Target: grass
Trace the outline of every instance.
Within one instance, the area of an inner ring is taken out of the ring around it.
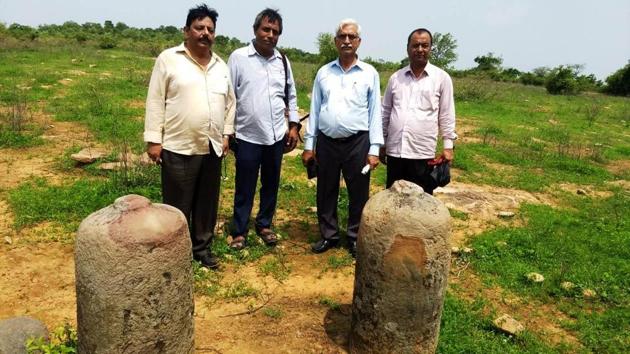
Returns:
[[[327,296],[321,296],[318,301],[319,304],[327,307],[331,310],[335,311],[339,310],[341,306],[339,302]]]
[[[262,311],[265,316],[275,319],[279,319],[283,317],[285,312],[281,309],[277,307],[265,307]]]
[[[128,194],[136,194],[143,195],[154,201],[159,201],[160,190],[157,184],[159,177],[159,171],[155,166],[135,169],[125,175],[120,172],[113,172],[108,174],[109,179],[91,178],[80,179],[63,185],[53,185],[41,178],[35,178],[28,181],[8,192],[8,199],[14,213],[14,226],[18,229],[45,221],[51,221],[59,223],[71,231],[75,230],[83,219],[93,212],[109,205],[118,197]]]
[[[458,299],[452,293],[447,293],[445,300],[441,323],[440,333],[437,353],[445,354],[450,353],[473,353],[488,354],[495,353],[499,354],[508,353],[555,353],[571,351],[563,346],[555,348],[548,345],[531,333],[526,332],[522,335],[515,337],[498,332],[492,324],[492,318],[483,313],[484,303],[482,299],[469,303]]]
[[[614,188],[612,197],[594,198],[575,196],[565,196],[565,204],[572,207],[555,209],[544,205],[523,205],[520,212],[527,221],[527,226],[520,228],[499,228],[476,237],[472,244],[475,251],[471,257],[474,269],[486,279],[523,296],[561,306],[566,313],[577,321],[568,327],[577,331],[582,342],[593,352],[612,352],[623,351],[630,343],[630,281],[627,276],[630,272],[630,250],[627,245],[630,240],[630,196],[627,191]],[[542,284],[528,282],[524,275],[530,272],[538,272],[546,278]],[[568,291],[560,286],[566,280],[576,285]],[[586,297],[583,292],[588,289],[596,292],[595,297]],[[500,245],[501,240],[508,245]]]
[[[282,282],[288,278],[291,272],[291,268],[286,262],[284,255],[280,252],[276,252],[276,255],[262,262],[259,266],[259,270],[261,274],[267,276],[271,276],[278,281]]]

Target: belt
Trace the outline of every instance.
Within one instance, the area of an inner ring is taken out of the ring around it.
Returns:
[[[341,143],[350,141],[354,139],[367,133],[369,132],[367,131],[360,131],[354,134],[347,137],[333,138],[326,135],[322,132],[320,130],[319,135],[325,138],[330,141],[337,142],[341,142]]]

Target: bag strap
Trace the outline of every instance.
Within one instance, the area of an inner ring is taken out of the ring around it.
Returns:
[[[287,112],[289,107],[289,101],[288,103],[289,97],[289,93],[288,80],[289,76],[288,71],[288,66],[286,57],[284,53],[280,52],[284,69],[285,82],[284,89],[284,98],[283,98]]]

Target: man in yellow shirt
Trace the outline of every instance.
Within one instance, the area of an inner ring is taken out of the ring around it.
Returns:
[[[217,218],[222,158],[228,150],[227,136],[234,133],[235,99],[227,65],[212,50],[218,13],[204,4],[189,10],[184,30],[185,40],[183,44],[163,51],[157,58],[150,81],[146,105],[144,140],[147,144],[147,152],[151,159],[161,165],[163,203],[179,208],[187,219],[192,242],[193,258],[208,268],[218,268],[217,259],[210,254],[210,247]]]

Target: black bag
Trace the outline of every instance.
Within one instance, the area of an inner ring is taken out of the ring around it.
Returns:
[[[450,171],[449,160],[444,159],[437,164],[433,166],[433,169],[430,174],[432,180],[436,186],[443,187],[450,183]]]

